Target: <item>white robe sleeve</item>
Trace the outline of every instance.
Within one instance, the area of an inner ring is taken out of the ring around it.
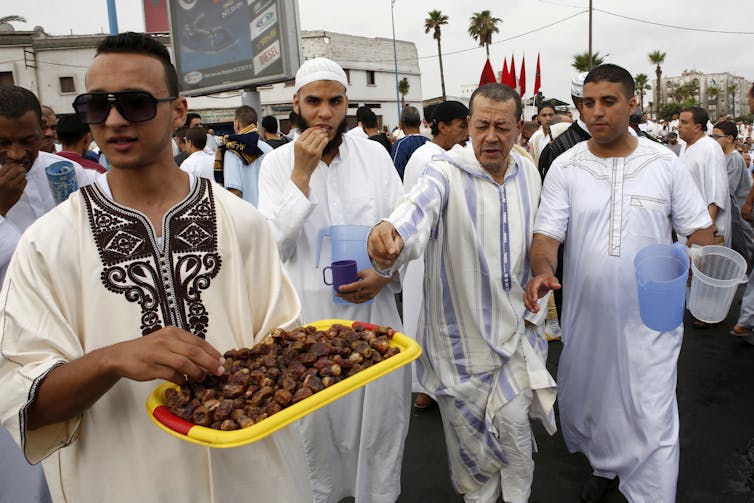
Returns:
[[[688,236],[697,230],[711,226],[712,222],[705,202],[689,172],[678,158],[674,158],[671,166],[672,174],[672,194],[671,215],[673,227],[677,235]]]
[[[20,238],[22,233],[14,224],[3,217],[0,217],[0,284],[1,284],[6,274],[9,263]]]
[[[22,238],[8,269],[8,274],[0,296],[0,349],[2,356],[0,363],[0,387],[4,390],[0,397],[0,411],[4,425],[20,444],[28,460],[36,464],[57,449],[70,443],[81,421],[81,416],[32,431],[26,431],[26,408],[35,399],[38,387],[48,372],[57,366],[82,356],[84,352],[76,333],[68,321],[63,299],[56,295],[55,281],[51,275],[56,269],[29,240]]]
[[[283,146],[264,157],[260,170],[259,181],[259,209],[270,223],[279,249],[282,261],[286,263],[294,254],[305,223],[314,208],[315,204],[306,197],[290,178],[293,164],[293,144],[289,147]]]
[[[398,204],[386,221],[390,222],[404,241],[404,248],[393,266],[387,270],[375,268],[378,272],[388,275],[400,269],[422,254],[432,231],[438,223],[442,209],[446,202],[449,189],[449,180],[439,167],[440,162],[428,164],[413,189],[399,200]]]
[[[538,209],[533,230],[533,234],[541,234],[557,240],[562,243],[565,239],[567,231],[570,215],[569,189],[567,185],[566,173],[561,158],[557,158],[553,163],[545,178],[541,194],[540,205]]]

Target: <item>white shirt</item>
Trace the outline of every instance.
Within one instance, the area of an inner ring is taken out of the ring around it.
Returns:
[[[343,135],[343,141],[330,165],[320,162],[311,176],[307,198],[290,178],[293,169],[295,141],[281,146],[264,156],[259,177],[259,210],[269,219],[286,269],[301,299],[303,322],[329,318],[367,321],[399,329],[401,323],[390,284],[382,289],[371,304],[336,304],[332,299],[332,287],[323,283],[322,267],[331,261],[330,239],[324,240],[319,268],[315,267],[319,231],[333,225],[374,225],[387,216],[403,192],[400,179],[385,148],[376,142]],[[344,397],[298,422],[304,434],[305,452],[311,475],[315,502],[336,502],[347,496],[355,496],[357,501],[394,502],[399,495],[403,443],[408,429],[410,406],[410,372],[404,367]]]
[[[180,168],[186,172],[194,175],[198,177],[202,177],[214,181],[214,155],[203,151],[198,151],[191,154],[181,163]]]
[[[585,453],[594,469],[619,475],[623,493],[629,501],[674,501],[678,467],[678,416],[675,392],[676,364],[682,341],[683,325],[662,334],[645,327],[640,318],[633,260],[637,252],[648,244],[671,244],[671,229],[684,236],[712,224],[705,204],[679,159],[669,149],[641,137],[637,148],[626,158],[598,158],[589,151],[587,141],[578,144],[554,160],[545,180],[533,232],[564,242],[563,308],[561,314],[564,346],[558,370],[558,396],[561,430],[569,450]]]
[[[56,206],[46,175],[45,168],[51,164],[60,161],[70,162],[74,166],[79,187],[92,183],[96,176],[96,172],[82,168],[78,163],[56,155],[40,151],[32,166],[26,176],[26,186],[20,199],[8,212],[5,217],[0,216],[0,283],[4,277],[9,261],[21,235],[35,220],[49,211]]]
[[[725,246],[730,246],[731,241],[730,230],[730,209],[729,190],[727,172],[727,165],[723,151],[715,140],[705,135],[683,150],[680,157],[681,161],[688,169],[704,200],[707,205],[714,204],[719,208],[715,224],[717,228],[717,234],[723,236]]]
[[[352,136],[352,137],[368,139],[368,136],[362,127],[357,125],[346,132],[346,135]]]

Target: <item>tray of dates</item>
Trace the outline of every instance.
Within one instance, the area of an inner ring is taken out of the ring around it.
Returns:
[[[180,387],[172,383],[164,383],[151,392],[147,400],[146,406],[149,417],[162,430],[184,441],[211,447],[226,448],[249,444],[265,437],[310,413],[386,374],[413,361],[422,353],[419,345],[412,339],[387,327],[348,320],[331,319],[318,321],[287,331],[277,328],[252,347],[227,351],[224,376],[209,376],[201,383],[191,381]]]

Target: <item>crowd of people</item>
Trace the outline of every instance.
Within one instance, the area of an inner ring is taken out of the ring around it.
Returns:
[[[215,136],[179,94],[177,77],[166,48],[149,36],[127,33],[103,38],[86,74],[86,92],[75,99],[73,113],[56,115],[23,87],[0,87],[0,314],[1,452],[10,468],[0,475],[5,492],[15,501],[246,501],[250,495],[261,501],[336,503],[350,496],[358,503],[397,501],[413,390],[418,410],[437,404],[441,413],[453,487],[469,502],[528,502],[534,473],[532,419],[539,420],[550,435],[560,428],[569,450],[585,454],[594,470],[582,489],[581,501],[598,502],[617,489],[631,502],[675,502],[679,460],[679,422],[675,385],[683,325],[661,334],[641,323],[635,289],[615,287],[633,283],[633,256],[647,244],[672,243],[731,246],[751,264],[754,250],[752,177],[740,151],[752,143],[751,126],[723,118],[712,125],[704,108],[689,107],[674,122],[653,124],[638,114],[633,77],[620,66],[605,64],[574,77],[570,91],[578,118],[545,100],[527,121],[518,92],[502,84],[484,84],[473,93],[468,105],[448,100],[421,111],[404,105],[396,135],[379,129],[373,109],[359,107],[355,128],[346,128],[348,76],[336,62],[320,57],[303,62],[295,77],[291,131],[284,136],[274,116],[261,118],[251,106],[236,108],[231,135]],[[226,372],[223,351],[256,343],[272,330],[330,318],[362,320],[395,328],[415,338],[424,350],[414,369],[402,367],[259,441],[232,449],[213,449],[179,441],[155,428],[144,412],[144,401],[159,379],[179,384]],[[337,225],[371,226],[367,245],[372,264],[333,295],[315,267],[321,231]],[[56,207],[44,168],[63,158],[73,164],[80,189]],[[754,345],[754,273],[732,334]],[[546,370],[548,338],[564,342],[556,377]]]

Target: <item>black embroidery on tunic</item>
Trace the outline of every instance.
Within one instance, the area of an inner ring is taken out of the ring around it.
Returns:
[[[90,225],[103,267],[101,278],[104,287],[114,293],[123,294],[128,301],[138,303],[141,308],[140,330],[143,336],[169,325],[175,325],[205,338],[210,317],[202,301],[201,293],[208,288],[222,266],[218,251],[216,210],[211,184],[200,177],[188,198],[167,213],[163,222],[163,248],[159,247],[151,225],[143,214],[117,205],[103,194],[97,183],[82,188]]]

